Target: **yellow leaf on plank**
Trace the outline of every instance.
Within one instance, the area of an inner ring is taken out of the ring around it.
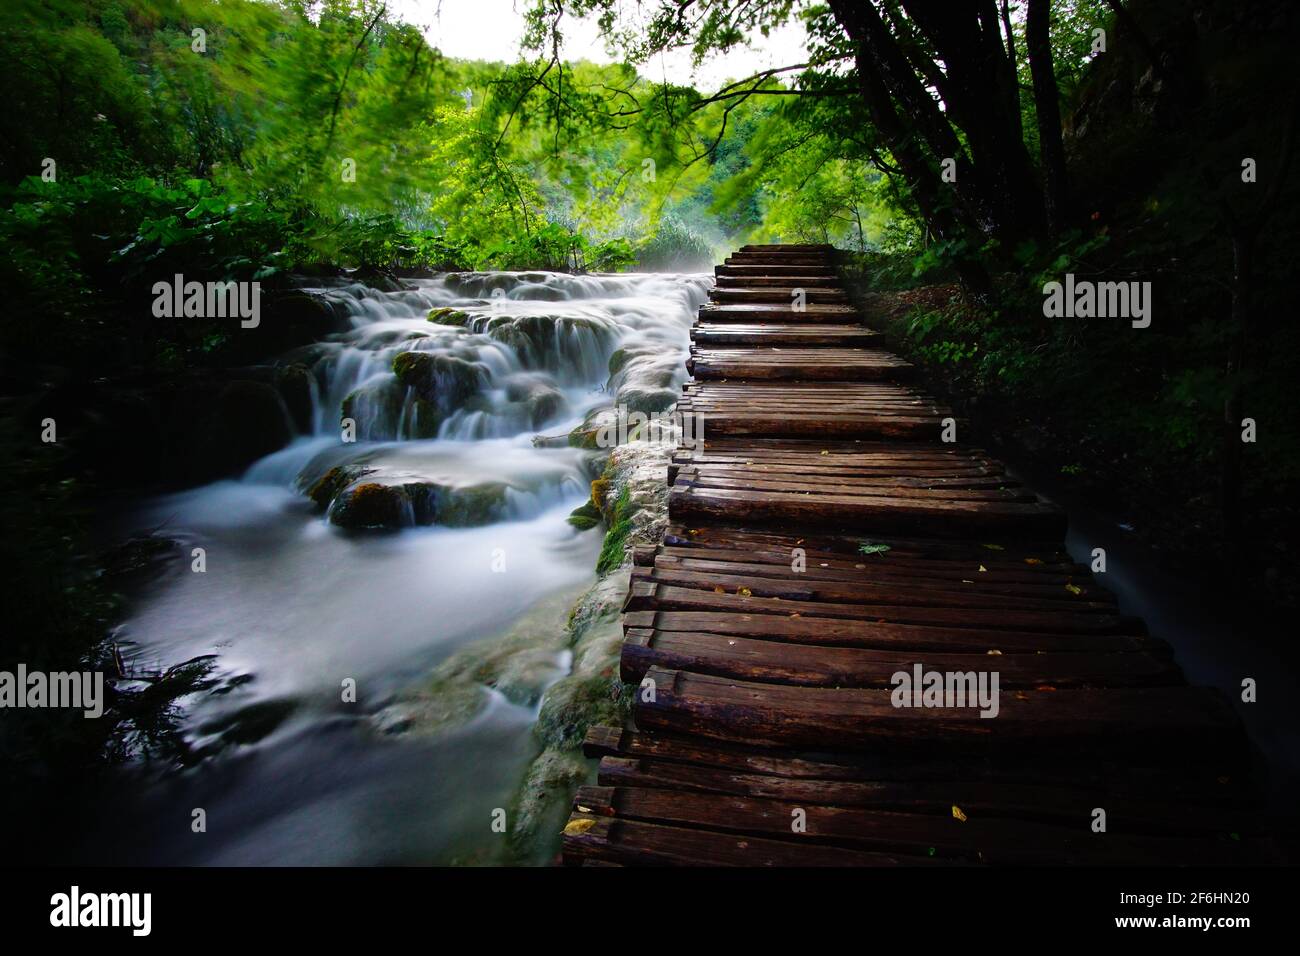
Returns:
[[[967,822],[967,816],[958,805],[952,805],[952,816],[959,821],[963,822]]]
[[[741,596],[746,596],[744,597],[752,596],[752,590],[746,587],[740,587],[737,592]]]
[[[1033,558],[1025,558],[1024,563],[1031,565],[1040,565],[1043,563],[1041,559]]]
[[[1076,595],[1079,595],[1083,593],[1083,589],[1072,583],[1067,583],[1065,586],[1066,590]]]
[[[987,568],[983,565],[981,564],[978,568],[979,573],[980,572],[987,572]]]
[[[595,824],[596,820],[592,818],[583,818],[570,821],[565,827],[563,833],[566,835],[579,835],[584,833],[591,829]]]

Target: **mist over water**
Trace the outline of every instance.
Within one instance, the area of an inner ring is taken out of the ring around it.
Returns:
[[[134,740],[135,759],[114,775],[84,846],[69,852],[75,860],[130,863],[294,864],[494,862],[505,842],[490,830],[492,808],[508,806],[535,748],[530,731],[537,710],[483,687],[484,703],[468,723],[438,735],[387,735],[369,718],[459,649],[523,629],[555,635],[575,598],[591,583],[601,534],[576,532],[565,517],[588,497],[595,453],[556,441],[534,444],[535,435],[564,436],[594,409],[616,403],[662,406],[681,386],[690,321],[712,282],[708,276],[632,275],[579,277],[542,273],[481,273],[408,281],[402,291],[385,292],[343,280],[306,288],[349,316],[350,330],[282,358],[310,371],[310,409],[293,444],[253,464],[242,477],[135,503],[115,522],[121,535],[156,529],[182,545],[164,573],[136,593],[116,637],[129,667],[145,671],[213,654],[212,684],[180,700],[181,761]],[[400,531],[345,531],[313,505],[303,491],[338,466],[365,468],[367,482],[427,483],[440,489],[500,489],[491,512],[411,521]],[[393,362],[405,352],[421,358],[401,360],[420,374],[395,375]],[[340,440],[344,414],[356,422],[356,442]],[[556,652],[551,681],[567,673],[567,652]],[[193,809],[206,812],[207,832],[191,832]],[[207,571],[193,573],[189,555],[203,548]],[[356,704],[341,700],[346,680],[356,681]]]

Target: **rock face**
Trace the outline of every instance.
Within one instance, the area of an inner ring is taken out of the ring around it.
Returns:
[[[441,408],[450,409],[480,391],[485,382],[485,371],[482,366],[458,357],[417,351],[400,352],[393,358],[392,369],[399,383],[426,401],[438,402]]]
[[[297,431],[301,433],[307,433],[311,431],[313,409],[312,386],[312,373],[306,365],[301,363],[294,363],[276,367],[274,383]]]
[[[306,495],[321,509],[326,509],[335,498],[347,487],[366,475],[371,474],[375,469],[359,465],[340,465],[332,468],[307,488]]]
[[[228,462],[230,471],[280,449],[291,440],[293,431],[287,410],[277,391],[270,385],[248,381],[236,381],[228,384],[217,397],[214,421],[210,423],[214,451]]]
[[[431,523],[433,519],[432,498],[421,485],[391,485],[370,481],[364,481],[351,486],[334,498],[328,509],[329,520],[337,526],[350,529],[366,529],[373,528],[396,529]]]
[[[455,486],[421,478],[387,475],[376,469],[358,465],[333,467],[308,487],[306,493],[318,507],[324,508],[331,524],[350,530],[377,529],[391,530],[435,524],[451,527],[473,527],[500,521],[508,512],[507,483],[489,482],[466,486]]]

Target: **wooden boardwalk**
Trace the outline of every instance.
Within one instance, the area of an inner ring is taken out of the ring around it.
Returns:
[[[584,746],[599,761],[598,784],[580,788],[562,841],[567,864],[872,865],[967,863],[1249,863],[1272,858],[1248,775],[1248,745],[1228,702],[1215,691],[1186,685],[1167,645],[1117,609],[1115,598],[1064,551],[1065,517],[979,448],[941,440],[950,410],[909,383],[912,368],[863,327],[841,286],[829,246],[747,246],[716,269],[718,283],[692,332],[691,372],[678,410],[703,416],[704,447],[678,449],[668,473],[670,527],[659,547],[638,549],[625,609],[622,678],[638,687],[632,728],[594,728]],[[896,707],[892,675],[922,670],[998,677],[998,715],[985,719],[974,706]]]

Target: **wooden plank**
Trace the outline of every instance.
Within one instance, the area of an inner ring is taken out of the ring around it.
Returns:
[[[1128,801],[1153,794],[1182,806],[1257,811],[1259,801],[1243,787],[1243,779],[1234,772],[1244,763],[1240,756],[1219,763],[1208,753],[1204,761],[1161,762],[1161,753],[1152,751],[1147,762],[1121,762],[1103,757],[1080,758],[1075,754],[1045,755],[1031,763],[960,754],[937,756],[890,753],[834,753],[775,750],[666,733],[648,733],[606,726],[591,727],[583,743],[583,753],[590,758],[649,758],[617,761],[617,767],[602,770],[605,777],[647,772],[685,764],[711,773],[717,781],[725,780],[728,772],[802,780],[814,787],[837,781],[884,782],[951,782],[997,784],[1014,794],[1028,786],[1029,791],[1014,798],[1022,802],[1043,796],[1043,804],[1073,805],[1071,800],[1060,801],[1060,793],[1069,788],[1080,788],[1105,797],[1119,796]],[[718,789],[702,777],[681,782],[688,789]],[[719,792],[744,792],[735,782],[723,784]],[[674,786],[676,782],[666,779],[650,786]],[[1202,828],[1192,817],[1192,831]],[[1156,829],[1171,829],[1157,822]],[[827,797],[816,802],[836,802]]]
[[[833,603],[870,605],[875,608],[899,605],[908,607],[1027,610],[1116,616],[1118,612],[1114,600],[1098,600],[1061,588],[1057,593],[1028,595],[1014,591],[983,591],[972,577],[968,586],[965,581],[904,589],[894,584],[872,584],[866,581],[813,579],[800,574],[760,575],[737,568],[688,569],[674,563],[653,566],[633,569],[633,581],[686,588],[696,588],[717,593],[729,592],[814,604]]]
[[[747,276],[780,277],[787,278],[792,277],[819,276],[827,273],[828,267],[824,264],[794,264],[771,263],[767,264],[737,264],[733,265],[719,264],[713,268],[716,277],[729,276],[740,277]]]
[[[584,786],[576,794],[574,804],[597,816],[758,836],[802,845],[811,843],[980,863],[1005,864],[1045,864],[1186,863],[1245,864],[1266,858],[1256,843],[1231,839],[1226,832],[1216,837],[1092,833],[1087,826],[975,817],[960,820],[951,815],[908,813],[795,801],[643,788]]]
[[[859,348],[765,348],[731,349],[694,347],[687,361],[687,368],[698,380],[743,378],[752,381],[784,380],[807,381],[829,380],[842,381],[896,381],[911,376],[915,367],[885,351]]]
[[[1209,689],[1176,687],[1014,691],[1000,696],[997,717],[981,718],[977,708],[894,707],[888,690],[798,687],[742,681],[651,667],[645,677],[654,684],[655,694],[637,694],[634,713],[639,728],[667,730],[723,740],[742,740],[764,745],[808,747],[833,739],[841,749],[913,746],[1038,749],[1065,745],[1114,751],[1166,747],[1192,753],[1207,747],[1239,743],[1239,727],[1225,699]]]
[[[808,645],[711,634],[632,630],[627,633],[621,656],[622,680],[638,685],[651,666],[765,683],[856,688],[888,688],[895,673],[910,672],[915,664],[945,672],[969,672],[997,668],[1000,688],[1073,687],[1129,687],[1180,684],[1180,671],[1168,657],[1138,653],[1054,653],[1002,654],[992,659],[986,654],[888,651]]]
[[[777,321],[789,323],[832,323],[861,324],[861,316],[857,309],[848,304],[809,302],[803,310],[795,310],[791,302],[787,300],[783,302],[746,303],[712,303],[701,306],[697,313],[701,322],[752,321]]]
[[[739,838],[733,834],[701,829],[672,827],[576,813],[566,827],[563,839],[563,853],[567,862],[580,862],[593,859],[627,865],[754,866],[835,867],[896,866],[902,861],[893,855],[817,845],[810,842],[795,844],[759,838]]]
[[[733,288],[761,288],[765,287],[788,288],[792,287],[815,288],[839,288],[839,279],[833,275],[803,275],[794,280],[790,276],[776,275],[744,274],[739,275],[723,274],[717,276],[716,287],[720,289]]]
[[[859,326],[809,323],[800,324],[765,322],[736,323],[699,323],[690,330],[691,341],[701,346],[732,347],[744,345],[767,346],[835,346],[846,347],[878,344],[882,337],[880,333]]]
[[[1160,652],[1162,643],[1141,634],[1138,620],[1119,616],[1112,631],[1083,630],[1065,631],[1066,623],[1048,616],[1030,617],[1016,615],[1017,630],[1006,626],[1007,615],[982,615],[993,619],[982,626],[970,622],[981,615],[945,614],[946,619],[930,623],[885,620],[880,618],[823,617],[817,613],[823,606],[814,604],[791,611],[792,604],[722,594],[699,601],[697,607],[686,609],[659,608],[657,599],[641,600],[638,587],[629,594],[627,604],[633,605],[624,616],[625,631],[638,628],[665,631],[700,632],[835,646],[989,654],[990,650],[1005,654],[1071,651],[1135,651]],[[779,607],[783,613],[762,613]],[[911,617],[904,611],[895,616]]]
[[[1152,783],[1144,783],[1125,766],[1119,788],[1110,779],[1052,778],[1049,762],[1047,776],[1012,782],[960,773],[959,755],[946,758],[951,769],[947,776],[932,774],[913,777],[898,772],[859,778],[813,778],[742,771],[673,760],[605,756],[599,761],[597,783],[601,786],[691,791],[903,812],[950,814],[953,805],[969,815],[1021,820],[1090,822],[1092,808],[1103,807],[1127,832],[1201,834],[1261,833],[1261,818],[1257,804],[1182,799],[1184,791],[1162,785],[1171,778],[1163,768],[1153,769]],[[1089,764],[1093,756],[1074,753],[1074,761]],[[914,754],[900,767],[916,767]],[[1013,761],[1003,760],[996,766],[1006,766]]]
[[[958,501],[939,499],[922,501],[885,496],[794,493],[790,492],[689,487],[674,487],[669,494],[669,512],[671,519],[697,523],[702,520],[745,521],[783,525],[798,524],[861,530],[922,532],[939,536],[962,536],[1001,531],[1024,536],[1064,536],[1066,520],[1061,510],[1045,502]]]

